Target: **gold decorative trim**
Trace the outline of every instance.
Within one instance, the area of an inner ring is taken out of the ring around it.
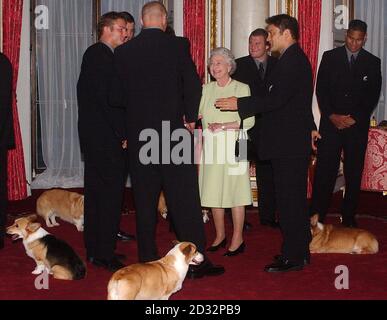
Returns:
[[[296,0],[286,0],[286,13],[291,16],[297,18],[297,4]]]
[[[217,47],[217,22],[217,0],[211,0],[210,5],[210,48],[211,50]]]
[[[222,31],[221,46],[224,47],[225,47],[225,0],[221,0],[221,33]]]

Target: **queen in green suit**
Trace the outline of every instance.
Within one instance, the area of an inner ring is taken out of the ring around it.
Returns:
[[[214,106],[216,99],[232,96],[239,97],[245,97],[250,95],[249,86],[230,78],[236,69],[235,59],[231,51],[225,48],[216,48],[211,52],[208,66],[212,77],[216,80],[205,85],[203,89],[199,112],[203,127],[203,150],[199,172],[199,183],[201,202],[201,206],[211,208],[216,230],[216,237],[211,246],[207,250],[212,252],[216,251],[221,247],[225,247],[227,242],[225,231],[224,216],[226,208],[232,208],[233,234],[231,242],[225,255],[234,256],[244,251],[245,245],[243,239],[243,229],[245,214],[245,206],[251,204],[252,200],[249,175],[249,163],[245,161],[237,162],[235,158],[235,143],[238,136],[241,120],[237,112],[222,112]],[[243,127],[245,131],[254,126],[254,116],[244,120]]]

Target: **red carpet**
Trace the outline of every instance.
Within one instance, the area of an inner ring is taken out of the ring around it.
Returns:
[[[222,277],[208,277],[198,280],[185,280],[182,290],[172,296],[171,300],[210,300],[219,299],[223,300],[310,299],[322,300],[327,299],[387,299],[387,220],[380,218],[387,215],[386,199],[376,194],[362,194],[360,214],[367,214],[375,208],[379,217],[360,217],[358,220],[360,227],[367,229],[377,236],[380,246],[380,252],[376,255],[359,256],[351,255],[312,255],[312,264],[300,272],[293,272],[286,274],[268,274],[263,272],[263,268],[279,250],[281,239],[279,231],[261,227],[257,222],[257,215],[252,211],[247,214],[247,220],[253,224],[253,229],[245,233],[246,250],[244,254],[228,258],[222,256],[223,251],[210,255],[213,262],[225,265],[226,272]],[[35,266],[33,260],[27,256],[21,242],[13,243],[7,238],[5,248],[0,251],[0,299],[68,299],[81,300],[106,298],[106,286],[111,274],[88,263],[88,274],[85,280],[68,282],[50,279],[49,290],[36,290],[34,285],[35,277],[31,272]],[[74,225],[59,221],[60,227],[50,229],[43,227],[56,236],[65,240],[85,259],[85,252],[83,245],[82,233],[78,233]],[[171,247],[171,241],[175,238],[168,230],[168,223],[160,219],[157,236],[160,254],[165,254]],[[349,270],[349,290],[337,290],[334,285],[336,277],[335,268],[340,265],[346,265]],[[10,213],[14,214],[34,211],[36,193],[26,201],[10,204]],[[128,255],[127,264],[136,263],[136,242],[119,243],[117,251]],[[133,214],[123,216],[121,229],[134,233],[135,227]],[[213,226],[212,221],[206,225],[208,241],[213,239]],[[338,223],[338,217],[330,215],[328,222]],[[227,219],[229,238],[231,235],[231,222]],[[335,207],[330,212],[336,213]]]

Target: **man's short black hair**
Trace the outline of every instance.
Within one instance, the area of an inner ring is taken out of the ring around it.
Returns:
[[[352,20],[351,22],[350,20],[348,31],[359,31],[365,33],[367,33],[368,26],[367,25],[364,21],[358,20]]]
[[[267,41],[268,37],[268,32],[266,30],[262,28],[258,28],[251,32],[250,37],[249,35],[249,40],[252,37],[256,37],[260,36],[264,37],[265,41]]]
[[[124,12],[120,12],[120,13],[125,21],[127,22],[125,23],[135,23],[134,17],[128,12],[126,11],[122,11]]]
[[[104,27],[112,27],[115,21],[119,19],[121,19],[125,20],[121,14],[115,11],[111,11],[106,13],[100,17],[97,28],[98,35],[98,39],[102,38]]]
[[[283,14],[279,14],[281,15],[277,15],[267,18],[265,22],[269,25],[273,25],[281,30],[281,35],[285,30],[289,30],[293,38],[297,41],[299,40],[300,36],[299,29],[299,25],[297,19],[290,16],[291,15]]]

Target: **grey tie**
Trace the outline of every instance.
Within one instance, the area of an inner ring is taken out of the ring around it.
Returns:
[[[258,71],[261,79],[263,80],[265,75],[265,72],[262,61],[259,65],[259,67]]]
[[[354,55],[351,55],[350,62],[350,68],[352,71],[355,65],[356,59]]]

